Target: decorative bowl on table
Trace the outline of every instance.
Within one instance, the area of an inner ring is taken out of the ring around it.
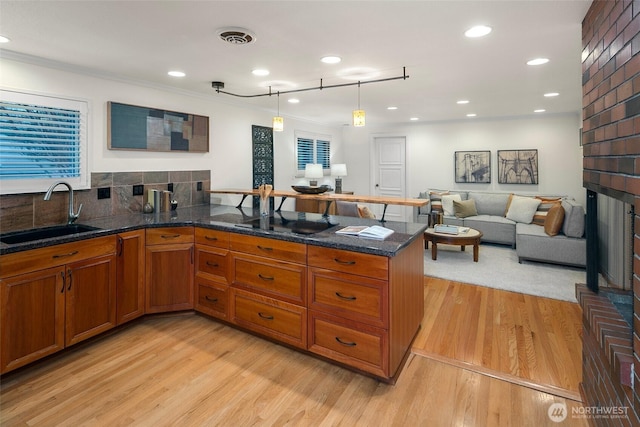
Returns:
[[[304,194],[320,194],[330,190],[330,186],[328,185],[314,186],[295,186],[295,185],[291,187],[297,192]]]

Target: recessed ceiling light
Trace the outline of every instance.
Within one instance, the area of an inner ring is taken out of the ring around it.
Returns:
[[[269,70],[265,69],[254,69],[253,71],[252,69],[252,74],[256,76],[266,76],[270,74]]]
[[[288,99],[288,102],[294,104],[296,104],[300,102],[300,100],[296,98],[292,98]]]
[[[475,117],[478,115],[475,113],[470,113],[465,116],[469,117]]]
[[[458,103],[456,104],[461,104],[459,105],[466,104],[467,104],[471,101],[467,100],[460,100],[456,102]]]
[[[10,39],[4,36],[0,36],[0,43],[6,43],[10,42]]]
[[[549,59],[547,58],[537,58],[527,61],[527,65],[540,65],[545,64],[549,62]]]
[[[386,108],[388,109],[386,110],[396,110],[399,108],[395,106],[390,106]]]
[[[466,31],[465,34],[466,37],[473,38],[482,37],[489,34],[492,30],[492,28],[488,26],[480,25],[471,28]]]
[[[173,77],[185,77],[186,75],[184,72],[175,70],[173,71],[169,71],[168,74],[169,75]]]
[[[328,64],[336,64],[341,62],[341,58],[337,56],[326,56],[322,58],[321,57],[321,62]]]
[[[538,109],[534,110],[534,113],[541,113],[547,111],[544,109]]]
[[[420,119],[417,117],[411,117],[410,120],[413,121],[417,121]]]
[[[559,93],[555,92],[549,92],[551,93],[546,93],[545,92],[544,97],[554,97],[559,96]]]

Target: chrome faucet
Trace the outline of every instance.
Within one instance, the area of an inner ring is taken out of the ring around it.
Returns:
[[[76,221],[80,214],[82,208],[82,204],[80,204],[79,208],[77,213],[74,213],[74,202],[73,189],[70,184],[64,181],[58,181],[50,186],[45,195],[44,200],[49,201],[53,191],[59,184],[65,185],[68,189],[69,195],[69,204],[68,219],[67,224],[69,225]]]

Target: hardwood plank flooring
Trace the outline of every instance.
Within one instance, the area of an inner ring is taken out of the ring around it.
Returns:
[[[576,366],[564,366],[576,353],[566,348],[573,342],[573,310],[555,313],[554,304],[501,293],[449,282],[425,278],[426,311],[423,325],[407,363],[394,387],[223,325],[200,315],[147,317],[114,334],[78,346],[23,370],[4,376],[0,388],[0,426],[11,426],[338,426],[555,426],[546,413],[552,403],[565,403],[569,411],[582,405],[577,401],[535,389],[526,381],[557,382],[557,387],[572,386]],[[587,426],[586,420],[569,416],[561,425]],[[527,378],[524,386],[510,379],[501,380],[500,368],[510,376]],[[460,358],[458,363],[449,359],[450,355]],[[540,342],[538,335],[549,336]],[[520,309],[506,307],[515,303]]]
[[[577,303],[563,301],[425,277],[425,314],[420,331],[412,347],[415,353],[506,380],[572,399],[581,400],[579,389],[582,373],[582,330],[581,309]]]

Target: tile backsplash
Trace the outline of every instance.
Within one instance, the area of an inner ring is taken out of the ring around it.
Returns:
[[[206,192],[210,187],[210,170],[192,171],[114,172],[96,172],[91,174],[91,190],[74,190],[75,211],[82,202],[83,207],[78,221],[108,216],[142,212],[147,199],[147,194],[150,189],[167,190],[169,185],[173,186],[173,199],[177,201],[179,208],[206,204],[210,204],[210,194]],[[64,191],[55,192],[50,201],[43,201],[45,190],[41,193],[7,195],[0,197],[0,232],[7,232],[51,225],[63,224],[67,221],[68,205],[68,193]],[[110,198],[98,199],[98,189],[110,188]],[[133,195],[133,185],[143,185],[143,195]]]

